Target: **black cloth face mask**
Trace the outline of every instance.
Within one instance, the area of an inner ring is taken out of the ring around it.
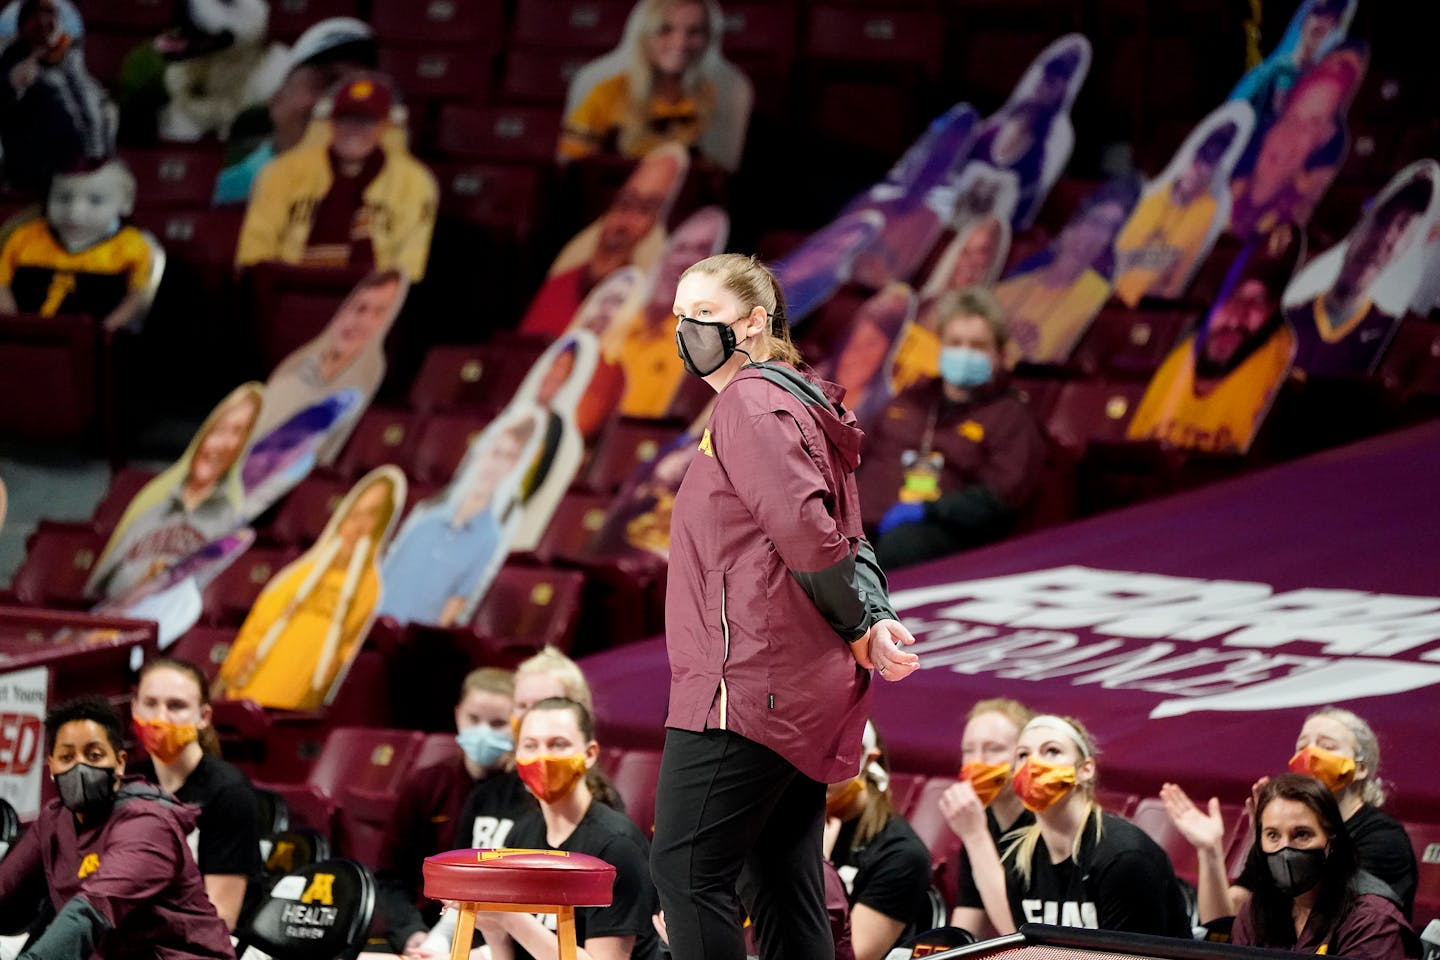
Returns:
[[[750,356],[748,352],[738,347],[735,335],[729,324],[721,321],[703,321],[679,315],[676,330],[677,351],[687,371],[696,376],[704,377],[718,370],[737,352]]]
[[[1291,847],[1286,847],[1265,854],[1266,863],[1277,889],[1286,896],[1293,898],[1307,892],[1315,887],[1321,879],[1327,854],[1324,847],[1303,849]]]
[[[81,762],[53,778],[63,805],[74,813],[85,815],[104,813],[113,805],[117,788],[115,782],[116,768],[96,766]]]

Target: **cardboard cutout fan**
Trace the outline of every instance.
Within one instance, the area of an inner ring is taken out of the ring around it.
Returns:
[[[1028,227],[1069,159],[1074,146],[1074,132],[1069,113],[1088,72],[1092,58],[1089,40],[1081,34],[1068,34],[1052,42],[1029,66],[1006,104],[980,124],[969,158],[1017,175],[1018,194],[1013,223],[1016,228]]]
[[[1341,377],[1361,377],[1373,371],[1400,322],[1414,300],[1427,265],[1426,240],[1440,220],[1440,166],[1433,160],[1420,160],[1406,167],[1385,186],[1344,240],[1305,265],[1284,294],[1286,316],[1295,331],[1298,347],[1295,366],[1308,374]]]
[[[96,563],[86,592],[103,600],[121,597],[221,536],[237,531],[246,521],[241,473],[243,455],[251,440],[262,406],[262,386],[252,382],[235,388],[207,417],[178,461],[145,485],[129,504]]]
[[[890,383],[891,365],[902,333],[914,318],[916,297],[911,287],[903,283],[892,283],[868,299],[856,310],[848,335],[832,356],[816,367],[822,378],[834,381],[845,389],[844,404],[855,412],[863,427],[891,400]]]
[[[336,430],[355,418],[362,407],[362,398],[359,390],[347,387],[295,413],[287,420],[254,441],[246,455],[241,470],[246,519],[256,518],[306,477],[316,464],[317,452]]]
[[[624,390],[619,403],[619,413],[624,416],[656,418],[666,416],[679,389],[687,376],[675,345],[674,297],[680,276],[692,265],[725,249],[729,233],[729,217],[721,207],[711,206],[695,212],[672,232],[659,259],[646,301],[622,327],[617,360],[623,372]]]
[[[1015,271],[995,287],[994,293],[1009,318],[1012,337],[1023,359],[1037,363],[1063,363],[1109,295],[1114,265],[1114,241],[1138,199],[1139,185],[1137,178],[1123,177],[1111,180],[1092,193],[1048,248],[1022,262]]]
[[[784,291],[787,307],[786,320],[793,325],[802,320],[820,306],[840,287],[850,280],[853,262],[884,230],[884,216],[877,211],[868,209],[841,216],[809,237],[799,246],[771,266]]]
[[[558,337],[570,324],[582,301],[599,282],[616,270],[632,264],[648,271],[654,265],[666,239],[665,221],[688,172],[689,156],[679,145],[670,144],[653,149],[638,164],[601,217],[574,237],[559,253],[521,321],[522,332]]]
[[[409,289],[409,280],[398,270],[374,271],[361,279],[337,308],[331,320],[316,337],[293,352],[276,366],[265,386],[265,402],[256,434],[262,437],[324,398],[347,389],[358,391],[360,401],[328,432],[316,453],[318,462],[328,466],[338,455],[359,417],[377,392],[386,372],[384,341],[403,305]]]
[[[1251,144],[1255,144],[1282,112],[1299,77],[1345,40],[1356,6],[1356,0],[1304,0],[1293,16],[1275,50],[1261,63],[1247,72],[1232,91],[1228,99],[1248,102],[1254,114],[1255,122]],[[1240,165],[1242,170],[1248,170],[1253,160],[1253,150],[1247,149]]]
[[[1250,136],[1255,117],[1244,101],[1231,101],[1212,112],[1190,134],[1160,176],[1149,186],[1116,241],[1117,276],[1114,283],[1116,296],[1132,308],[1145,296],[1174,300],[1181,297],[1229,218],[1230,204],[1229,186],[1232,170]]]
[[[972,287],[991,288],[1007,257],[1011,236],[1008,216],[1001,213],[985,215],[969,221],[945,248],[920,291],[914,318],[904,327],[890,365],[890,391],[893,396],[919,380],[938,377],[939,343],[934,307],[945,293]]]
[[[416,505],[401,526],[381,566],[386,591],[378,610],[402,623],[419,622],[449,626],[469,620],[508,553],[511,534],[519,517],[519,487],[539,448],[543,433],[543,416],[538,410],[497,419],[474,439],[449,485],[441,493]]]
[[[285,567],[266,585],[245,621],[216,680],[216,695],[231,699],[250,699],[268,708],[311,711],[331,702],[369,628],[383,595],[380,558],[404,504],[407,480],[397,467],[383,466],[362,477],[340,503],[316,543],[299,558]]]
[[[533,550],[547,527],[556,507],[578,472],[585,450],[584,439],[576,420],[576,410],[598,363],[599,343],[588,331],[576,330],[567,334],[545,351],[536,362],[502,416],[536,414],[540,416],[544,430],[540,446],[522,481],[521,492],[521,515],[511,541],[511,549],[516,551]]]
[[[594,440],[614,412],[625,390],[625,377],[622,360],[625,326],[649,297],[650,276],[632,265],[612,273],[592,290],[575,315],[569,331],[585,331],[594,337],[599,348],[596,366],[576,409],[576,422],[587,444]]]
[[[1230,232],[1241,239],[1286,221],[1304,226],[1334,178],[1347,153],[1349,140],[1345,119],[1368,65],[1368,52],[1364,43],[1346,43],[1329,53],[1300,76],[1273,123],[1258,138],[1251,163],[1243,157],[1231,184],[1232,200]]]
[[[1200,325],[1171,352],[1150,383],[1127,430],[1131,439],[1155,439],[1168,446],[1209,453],[1246,454],[1291,367],[1296,341],[1281,314],[1280,299],[1303,249],[1303,233],[1293,224],[1283,224],[1265,235],[1254,237],[1237,253],[1214,305]]]
[[[557,152],[561,161],[597,154],[617,154],[638,158],[662,143],[677,143],[729,171],[739,168],[755,93],[748,78],[720,53],[725,21],[715,0],[680,4],[669,0],[640,0],[630,13],[621,42],[615,49],[577,70],[568,89],[564,122]],[[647,53],[657,33],[676,34],[698,27],[704,30],[706,41],[702,51]],[[657,88],[667,81],[666,75],[679,77],[680,97],[667,97]]]

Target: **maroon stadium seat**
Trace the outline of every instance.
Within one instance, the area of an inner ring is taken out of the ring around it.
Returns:
[[[431,167],[440,187],[440,216],[491,231],[501,236],[523,242],[529,238],[537,221],[541,172],[535,166],[459,161],[440,161]]]
[[[939,799],[942,793],[956,782],[954,777],[936,777],[927,780],[918,791],[908,820],[931,854],[935,881],[947,903],[952,905],[956,900],[958,880],[955,876],[954,863],[962,844],[940,812]]]
[[[157,475],[155,471],[125,466],[115,471],[107,488],[91,515],[91,522],[99,532],[108,536],[118,522],[131,501],[147,483]]]
[[[559,108],[564,105],[571,80],[576,72],[594,57],[592,51],[517,46],[507,50],[500,91],[500,95],[506,102],[546,105]]]
[[[535,550],[536,555],[547,562],[556,557],[580,557],[586,555],[590,544],[603,525],[611,503],[611,496],[571,491],[560,501],[545,532]]]
[[[357,478],[377,467],[388,464],[398,465],[403,471],[408,468],[416,440],[417,418],[407,411],[372,407],[363,414],[334,465],[335,472],[344,477]]]
[[[562,114],[559,109],[531,106],[465,106],[448,104],[442,108],[438,123],[437,146],[441,153],[451,157],[474,160],[548,162],[554,159]]]
[[[810,58],[833,60],[849,63],[890,63],[916,67],[932,76],[938,73],[944,37],[944,24],[939,14],[931,11],[895,9],[879,5],[867,8],[820,4],[810,8],[806,33],[806,53]]]
[[[323,19],[341,16],[355,16],[357,12],[357,0],[283,0],[270,4],[268,33],[272,38],[291,43],[310,26]]]
[[[418,770],[446,762],[460,755],[460,749],[453,732],[430,733],[424,737],[411,769]]]
[[[1404,826],[1412,842],[1418,867],[1418,881],[1413,912],[1416,929],[1422,929],[1431,919],[1440,919],[1440,822],[1406,822]]]
[[[537,354],[508,345],[490,343],[478,345],[439,345],[429,350],[409,394],[409,405],[419,413],[460,410],[493,411],[505,407],[530,369]]]
[[[490,61],[469,46],[437,43],[422,48],[387,46],[380,50],[380,67],[410,99],[432,99],[484,101],[490,81]]]
[[[105,539],[88,523],[67,523],[42,519],[27,539],[26,557],[13,577],[11,589],[18,603],[28,606],[73,609],[85,609],[95,603],[85,595],[85,586],[105,544]]]
[[[267,584],[283,567],[299,555],[299,551],[291,547],[270,548],[252,547],[218,575],[205,589],[203,595],[204,619],[211,625],[237,628],[244,622],[256,600]]]
[[[337,727],[329,732],[310,772],[301,784],[257,781],[256,785],[278,793],[290,807],[292,822],[329,832],[336,805],[344,801],[347,788],[395,794],[410,769],[423,737],[418,731],[371,728]]]
[[[251,268],[256,335],[264,363],[271,369],[291,353],[318,335],[330,321],[338,307],[364,273],[355,269],[338,269],[300,268],[277,263],[260,263]]]
[[[908,818],[918,794],[926,779],[923,775],[891,772],[889,788],[891,796],[892,809],[898,814]]]
[[[87,30],[84,42],[84,58],[87,70],[99,82],[112,91],[117,88],[123,62],[132,50],[151,41],[153,34],[119,33]]]
[[[743,62],[752,57],[760,57],[788,64],[794,55],[797,13],[794,5],[786,3],[752,2],[725,3],[723,10],[725,32],[722,45],[726,58]]]
[[[1144,391],[1144,383],[1113,383],[1086,381],[1068,382],[1060,389],[1053,408],[1045,423],[1048,433],[1055,442],[1071,450],[1082,451],[1091,440],[1119,441],[1124,439],[1127,426]]]
[[[313,475],[300,482],[284,499],[272,523],[263,533],[266,540],[281,545],[296,546],[307,550],[316,540],[351,485],[337,478]]]
[[[494,49],[503,34],[504,4],[499,0],[374,0],[370,19],[378,35],[387,41],[412,41],[424,43],[480,45],[483,49]]]
[[[584,580],[583,575],[573,570],[506,564],[499,572],[479,605],[470,625],[499,659],[513,665],[547,645],[567,652],[570,648],[579,619]]]
[[[588,489],[601,493],[614,493],[641,465],[652,462],[657,454],[685,432],[685,427],[631,418],[623,418],[613,421],[596,446],[584,475],[584,484]]]
[[[212,683],[231,648],[237,632],[235,628],[197,625],[186,632],[164,651],[164,655],[194,663]]]
[[[518,0],[511,37],[513,43],[537,46],[572,48],[597,52],[610,49],[618,43],[632,5],[628,0]]]
[[[147,208],[208,206],[213,196],[216,180],[223,164],[223,155],[218,145],[185,145],[176,144],[162,147],[126,149],[120,154],[135,176],[137,201]]]
[[[94,428],[98,415],[98,398],[101,394],[101,358],[106,348],[100,325],[90,317],[75,315],[44,317],[32,314],[0,315],[0,409],[0,435],[8,439],[71,440],[82,437]]]
[[[622,800],[627,814],[641,829],[647,837],[652,834],[654,827],[655,799],[659,773],[661,754],[660,750],[628,750],[621,754],[610,778]]]
[[[173,5],[172,0],[87,0],[82,5],[87,31],[107,27],[125,31],[155,33],[162,31],[170,24]]]
[[[1384,355],[1378,370],[1379,380],[1391,395],[1403,402],[1415,396],[1440,398],[1440,322],[1411,315],[1404,319]]]
[[[1076,346],[1068,365],[1088,375],[1147,378],[1155,372],[1178,341],[1185,328],[1198,318],[1201,309],[1189,307],[1129,309],[1115,302],[1104,307]]]
[[[1174,865],[1177,876],[1193,885],[1198,881],[1198,859],[1195,849],[1174,825],[1166,811],[1163,801],[1156,797],[1147,797],[1140,800],[1129,819],[1164,849]],[[1247,823],[1243,815],[1243,807],[1236,805],[1221,805],[1222,820],[1227,824],[1227,841],[1233,839],[1233,831],[1242,824]],[[1206,802],[1197,798],[1197,803]]]
[[[418,480],[442,484],[448,482],[463,458],[472,440],[485,428],[491,418],[489,414],[467,413],[423,417],[416,438],[411,470],[407,472]]]

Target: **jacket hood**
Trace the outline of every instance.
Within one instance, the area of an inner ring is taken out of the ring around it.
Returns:
[[[864,435],[853,412],[843,406],[844,388],[835,383],[819,379],[808,369],[801,371],[787,363],[772,361],[744,365],[736,379],[759,377],[774,383],[801,401],[815,423],[825,434],[839,454],[847,469],[852,471],[860,464],[860,452]]]
[[[197,827],[200,814],[199,808],[182,802],[159,787],[146,781],[141,777],[125,777],[116,793],[116,806],[135,800],[149,800],[165,808],[168,815],[178,823],[183,834],[188,834]]]

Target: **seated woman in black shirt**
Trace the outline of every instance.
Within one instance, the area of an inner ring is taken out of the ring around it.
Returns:
[[[1022,923],[1039,923],[1189,938],[1190,926],[1183,895],[1169,858],[1153,840],[1123,817],[1101,810],[1094,798],[1098,772],[1093,741],[1075,720],[1046,715],[1033,718],[1021,732],[1014,756],[1013,788],[1025,807],[1035,813],[1036,823],[1006,836],[998,853],[982,815],[973,812],[960,826],[963,842],[970,853],[974,875],[992,925],[1000,935],[1012,932]]]
[[[219,743],[213,728],[207,678],[200,669],[188,661],[162,657],[144,665],[131,707],[133,731],[149,757],[132,765],[131,772],[143,776],[178,799],[200,809],[198,832],[189,838],[208,895],[220,917],[233,931],[244,901],[249,879],[261,872],[256,794],[245,774],[219,757]]]
[[[1390,886],[1406,918],[1411,915],[1418,879],[1418,869],[1411,841],[1402,824],[1380,809],[1386,794],[1378,773],[1380,762],[1378,739],[1368,723],[1347,709],[1328,706],[1308,716],[1296,740],[1296,752],[1288,762],[1291,772],[1314,776],[1333,793],[1348,834],[1356,849],[1360,867]],[[1222,866],[1205,874],[1198,890],[1199,919],[1204,923],[1237,914],[1262,878],[1250,866],[1227,887],[1223,864],[1225,827],[1221,819],[1218,800],[1211,798],[1208,812],[1199,810],[1178,785],[1166,784],[1160,793],[1177,828],[1196,846],[1201,863]],[[1269,778],[1261,778],[1252,790],[1251,806]]]
[[[825,845],[827,855],[845,885],[850,906],[851,942],[856,960],[880,960],[902,939],[937,926],[930,897],[931,855],[905,819],[892,808],[889,787],[888,758],[872,721],[866,723],[863,740],[864,758],[859,776],[827,787]]]

